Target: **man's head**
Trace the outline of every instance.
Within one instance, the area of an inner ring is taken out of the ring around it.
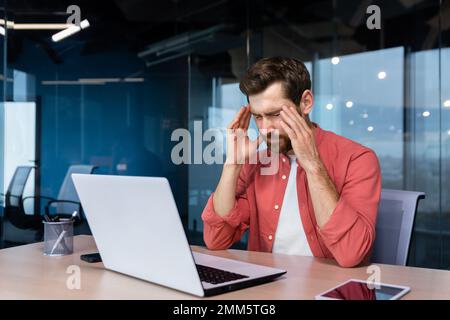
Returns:
[[[250,105],[250,110],[253,115],[259,130],[263,133],[272,131],[278,129],[280,143],[279,148],[280,152],[288,152],[291,148],[290,140],[280,124],[280,112],[283,106],[294,106],[301,116],[310,124],[308,115],[312,111],[313,101],[313,96],[311,90],[311,82],[309,73],[304,64],[296,59],[279,57],[261,59],[249,68],[240,83],[240,89],[246,95]],[[271,143],[275,143],[275,141],[271,141],[270,134],[264,137],[269,147]]]

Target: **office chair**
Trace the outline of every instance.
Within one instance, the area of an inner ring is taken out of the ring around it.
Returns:
[[[31,241],[38,241],[42,239],[43,231],[42,219],[38,213],[30,214],[26,214],[23,204],[23,196],[26,184],[27,181],[31,172],[34,167],[30,166],[18,166],[15,171],[13,176],[9,184],[6,194],[4,194],[5,198],[4,216],[1,222],[1,243],[2,247],[6,243],[5,236],[5,226],[11,226],[14,228],[32,232]],[[30,242],[29,240],[20,241],[7,241],[16,244],[22,244]]]
[[[425,193],[421,192],[407,191],[387,189],[383,189],[381,195],[376,226],[376,235],[372,257],[372,263],[378,263],[400,265],[405,266],[407,261],[414,221],[418,205],[420,199],[425,199]]]
[[[74,211],[78,211],[81,218],[82,212],[82,208],[71,177],[73,173],[87,174],[91,174],[95,170],[96,166],[90,165],[71,165],[68,170],[59,191],[57,198],[42,196],[36,197],[40,200],[47,200],[45,207],[45,213],[50,216],[53,215],[57,215],[60,217],[69,217]],[[33,196],[23,198],[23,202],[31,200],[37,198]]]

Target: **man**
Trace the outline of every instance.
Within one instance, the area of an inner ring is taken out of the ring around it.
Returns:
[[[226,249],[241,238],[245,231],[249,229],[248,250],[332,258],[342,267],[352,267],[368,261],[374,240],[376,218],[381,191],[381,178],[378,159],[372,150],[348,139],[325,130],[309,120],[314,101],[309,73],[302,62],[288,58],[275,57],[260,60],[247,71],[240,83],[240,89],[248,98],[249,104],[241,109],[227,129],[227,157],[217,189],[210,197],[202,215],[204,223],[204,240],[209,249]],[[273,175],[261,175],[262,161],[251,164],[250,158],[256,151],[263,139],[271,148],[275,143],[279,150],[279,168]],[[247,131],[252,114],[261,134],[256,141],[250,141],[247,136],[237,132]],[[279,134],[279,139],[273,139],[275,133]]]

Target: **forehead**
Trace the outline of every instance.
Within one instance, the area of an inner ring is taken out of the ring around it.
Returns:
[[[252,113],[264,113],[273,111],[281,108],[285,104],[293,104],[290,100],[285,97],[284,91],[281,83],[278,82],[271,85],[265,90],[261,93],[249,96],[250,108]]]

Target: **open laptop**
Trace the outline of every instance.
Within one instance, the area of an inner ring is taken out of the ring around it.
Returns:
[[[191,252],[167,178],[99,175],[72,174],[73,181],[104,264],[105,268],[151,282],[202,297],[218,294],[270,281],[286,273],[286,271],[195,252]]]

